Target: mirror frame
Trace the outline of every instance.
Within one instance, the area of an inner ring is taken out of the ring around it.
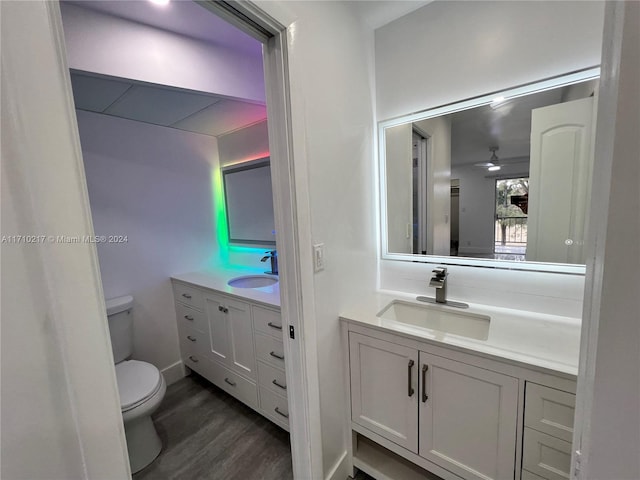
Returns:
[[[570,264],[535,262],[518,262],[514,261],[465,257],[396,253],[388,251],[387,193],[386,182],[386,148],[385,129],[391,127],[423,120],[490,104],[497,97],[502,97],[510,99],[595,79],[600,78],[600,67],[594,67],[550,78],[520,86],[487,94],[425,110],[415,113],[378,122],[378,168],[380,236],[381,257],[385,260],[392,260],[425,263],[434,263],[448,265],[458,265],[490,268],[584,275],[587,267],[583,264]]]

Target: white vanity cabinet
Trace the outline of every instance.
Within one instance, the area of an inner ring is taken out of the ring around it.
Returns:
[[[206,378],[223,390],[256,410],[288,431],[288,405],[281,317],[279,308],[275,306],[266,306],[248,299],[240,299],[209,288],[200,287],[173,280],[173,285],[181,353],[184,365]]]
[[[575,394],[575,380],[566,375],[554,374],[521,364],[515,364],[399,335],[383,330],[352,324],[342,324],[349,361],[348,380],[350,389],[353,465],[374,476],[399,480],[429,477],[425,470],[445,479],[484,480],[569,479]]]
[[[352,422],[464,478],[483,480],[513,478],[518,396],[518,379],[435,355],[425,351],[354,332],[349,332],[349,343]]]

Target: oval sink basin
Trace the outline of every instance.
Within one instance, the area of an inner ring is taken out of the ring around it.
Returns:
[[[228,281],[227,284],[232,287],[239,288],[260,288],[274,285],[278,282],[278,278],[266,275],[251,275],[247,276],[242,276],[233,278]]]
[[[467,312],[458,312],[435,306],[425,306],[396,300],[387,305],[377,316],[383,319],[390,320],[410,325],[480,340],[486,340],[488,336],[491,317]]]

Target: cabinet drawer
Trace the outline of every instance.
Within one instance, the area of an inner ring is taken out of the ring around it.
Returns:
[[[281,369],[285,369],[283,342],[272,337],[257,333],[255,334],[256,358],[276,367]]]
[[[527,382],[526,389],[525,418],[525,426],[535,429],[539,431],[569,442],[572,441],[574,421],[575,403],[575,395],[570,393],[565,392],[533,383]]]
[[[210,380],[223,390],[254,409],[258,409],[258,397],[257,388],[254,383],[235,373],[215,361],[209,361],[211,373]]]
[[[188,328],[197,330],[201,332],[207,332],[207,322],[204,313],[182,304],[176,303],[176,312],[179,329],[184,328]]]
[[[287,396],[286,380],[286,376],[284,371],[262,362],[258,360],[258,378],[260,386],[267,388],[281,395]]]
[[[570,478],[571,449],[571,443],[551,436],[547,434],[525,427],[524,432],[523,457],[523,469],[533,473],[547,480],[566,480]]]
[[[253,318],[253,324],[256,331],[262,333],[273,336],[279,339],[282,339],[282,323],[280,311],[277,311],[255,305],[252,306]]]
[[[278,395],[263,387],[260,387],[260,405],[262,412],[276,423],[280,425],[288,431],[289,427],[289,422],[288,418],[289,414],[287,399]]]
[[[191,350],[182,350],[182,344],[181,346],[181,353],[184,365],[189,368],[193,370],[203,376],[209,378],[210,374],[210,370],[209,365],[211,362],[205,356],[200,353],[196,352],[195,349]]]
[[[208,340],[207,335],[194,329],[182,328],[179,331],[179,340],[181,353],[183,358],[188,358],[189,355],[195,355],[201,357],[207,357],[207,346]]]
[[[197,289],[196,288],[179,283],[174,283],[173,286],[174,292],[174,296],[177,302],[180,302],[201,310],[203,309],[204,303],[202,292]]]

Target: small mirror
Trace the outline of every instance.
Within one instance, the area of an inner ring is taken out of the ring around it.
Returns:
[[[383,231],[383,258],[417,261],[426,255],[440,258],[429,260],[444,263],[473,264],[475,259],[518,263],[508,268],[541,269],[540,264],[581,265],[585,263],[584,238],[588,220],[588,203],[591,188],[597,88],[599,69],[593,69],[379,123]]]
[[[275,235],[271,177],[270,168],[270,157],[265,157],[260,159],[222,168],[229,241],[233,244],[241,244],[271,246],[275,246]]]

